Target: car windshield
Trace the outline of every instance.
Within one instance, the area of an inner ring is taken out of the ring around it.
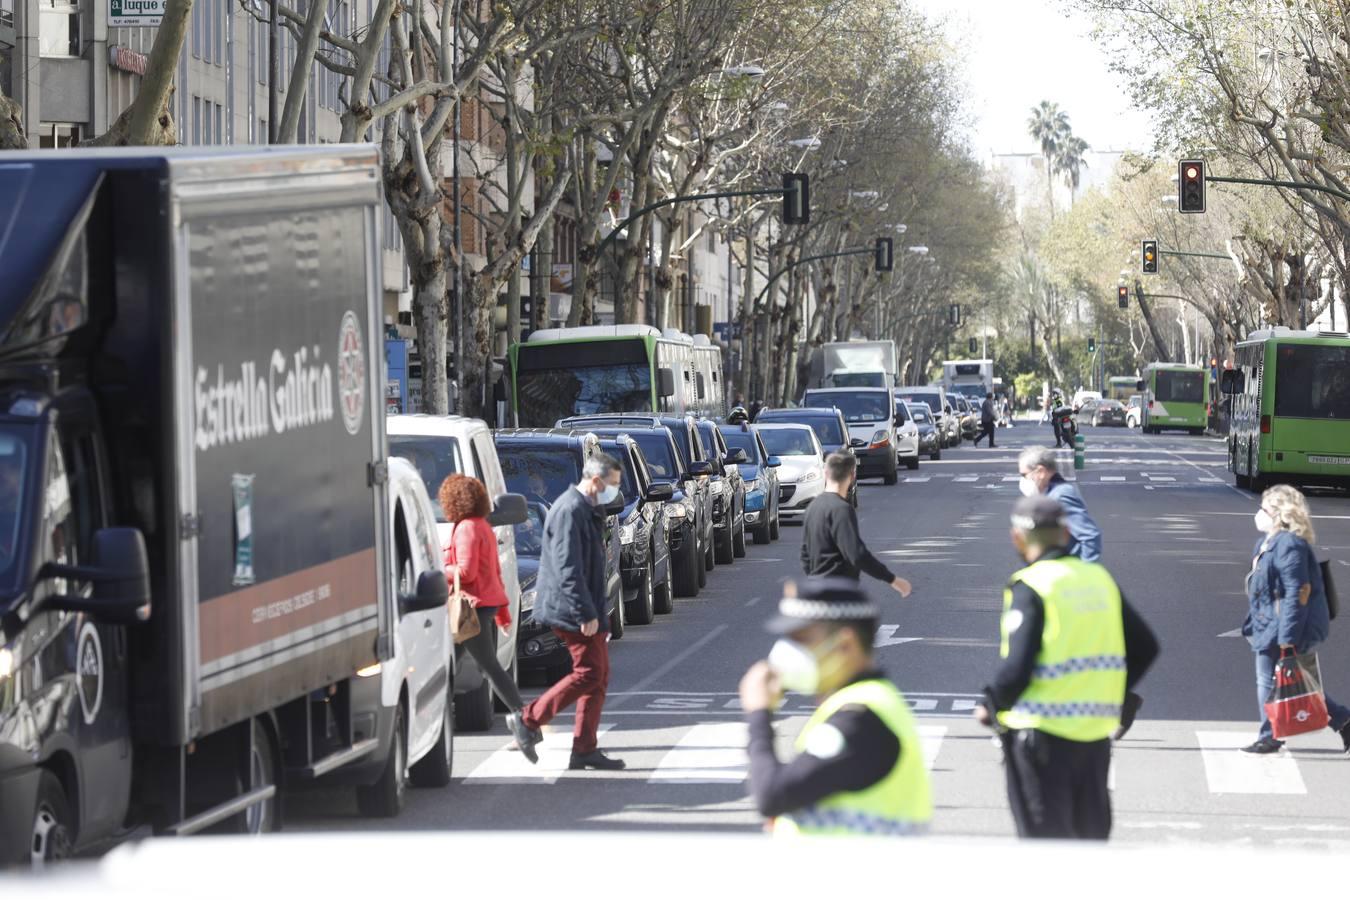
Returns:
[[[818,453],[809,430],[793,428],[767,428],[760,431],[760,436],[767,450],[771,455],[782,456],[792,456],[803,455],[816,456]]]
[[[542,504],[546,509],[569,488],[579,483],[581,475],[578,456],[565,447],[528,448],[505,444],[498,447],[498,454],[508,492],[523,494],[530,504]]]
[[[833,406],[839,409],[844,415],[846,422],[858,423],[883,421],[891,417],[884,392],[837,393],[833,392],[827,393],[806,392],[806,402],[811,405]]]
[[[1101,409],[1114,410],[1124,410],[1124,405],[1119,400],[1107,399],[1108,400],[1098,401],[1097,402]]]
[[[439,495],[440,486],[449,475],[463,472],[459,443],[456,438],[443,436],[411,435],[390,435],[388,439],[391,455],[405,458],[414,465],[426,486],[428,494],[432,499],[438,523],[447,521],[443,511],[436,499]]]
[[[921,424],[932,424],[932,420],[931,415],[926,407],[918,405],[909,405],[910,413],[915,422]]]
[[[1203,402],[1204,373],[1196,371],[1157,370],[1155,378],[1155,399],[1161,402],[1183,402],[1198,403]]]
[[[19,554],[18,542],[22,532],[23,508],[22,499],[25,493],[29,460],[29,437],[24,433],[32,430],[0,426],[0,580],[8,587],[17,583],[19,572],[16,564]]]
[[[836,414],[824,414],[820,413],[810,414],[787,411],[777,411],[763,414],[756,420],[768,423],[786,423],[803,424],[812,428],[822,445],[828,447],[842,446],[846,441]]]
[[[1274,412],[1276,416],[1343,420],[1350,419],[1350,346],[1331,346],[1280,344],[1276,352],[1276,391]]]
[[[538,559],[542,553],[543,528],[548,506],[539,502],[529,501],[527,505],[527,516],[526,520],[513,526],[516,553],[520,556]]]
[[[940,409],[939,394],[935,392],[926,392],[924,393],[905,393],[897,396],[901,400],[920,402],[927,404],[931,410],[936,410]]]
[[[760,461],[758,449],[753,432],[740,430],[728,431],[723,430],[723,435],[728,445],[731,450],[740,449],[746,452],[748,463],[757,465]]]
[[[651,431],[630,433],[630,437],[634,439],[642,450],[649,470],[653,477],[664,480],[671,480],[680,476],[679,468],[674,457],[670,439],[664,431]]]

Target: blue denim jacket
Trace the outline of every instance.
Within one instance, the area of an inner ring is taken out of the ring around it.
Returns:
[[[1329,634],[1329,613],[1320,569],[1312,547],[1299,536],[1287,531],[1281,531],[1270,537],[1259,540],[1254,548],[1254,566],[1247,579],[1249,612],[1241,631],[1256,652],[1268,651],[1283,645],[1292,645],[1301,654],[1325,640]],[[1305,583],[1312,586],[1308,602],[1302,605],[1298,600],[1299,590]]]
[[[1087,562],[1099,562],[1102,551],[1102,541],[1101,530],[1088,512],[1082,496],[1075,486],[1056,473],[1048,486],[1047,496],[1059,502],[1065,511],[1065,524],[1070,534],[1068,552]]]

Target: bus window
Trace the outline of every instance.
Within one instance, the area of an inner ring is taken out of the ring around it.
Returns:
[[[522,426],[549,426],[561,418],[595,413],[652,411],[651,367],[644,343],[640,340],[582,342],[534,347],[527,344],[520,347],[517,379],[518,415]]]
[[[1200,372],[1164,370],[1159,369],[1155,374],[1156,385],[1154,393],[1155,399],[1163,403],[1174,402],[1200,403],[1204,401],[1204,374]]]
[[[1274,414],[1278,417],[1350,419],[1350,347],[1282,344],[1276,350],[1276,390]]]

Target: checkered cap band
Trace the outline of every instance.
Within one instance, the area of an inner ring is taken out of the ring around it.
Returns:
[[[791,597],[785,597],[780,600],[779,613],[783,616],[796,619],[818,621],[863,620],[878,618],[880,612],[876,605],[868,601],[850,602],[832,602]]]

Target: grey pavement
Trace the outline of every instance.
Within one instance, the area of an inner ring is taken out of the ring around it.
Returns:
[[[1149,436],[1122,429],[1087,429],[1087,467],[1074,475],[1105,535],[1105,563],[1162,639],[1163,655],[1142,686],[1142,719],[1116,749],[1113,775],[1117,840],[1137,842],[1205,841],[1350,847],[1350,763],[1331,731],[1293,741],[1276,757],[1251,758],[1235,750],[1255,737],[1256,721],[1252,656],[1244,640],[1232,634],[1244,617],[1243,579],[1250,562],[1256,501],[1226,474],[1222,440],[1207,437]],[[675,612],[611,645],[613,674],[601,745],[629,762],[624,773],[567,772],[571,718],[561,718],[550,728],[539,767],[531,767],[513,750],[501,721],[490,735],[457,735],[454,784],[444,790],[412,791],[404,816],[390,822],[360,819],[348,792],[299,796],[288,809],[291,830],[434,829],[703,829],[751,832],[762,826],[746,797],[743,730],[735,694],[740,675],[771,645],[761,623],[772,613],[781,579],[798,572],[799,528],[785,525],[781,540],[713,573],[699,598],[678,600]],[[953,448],[891,487],[865,481],[860,492],[862,532],[874,551],[915,585],[907,600],[874,581],[865,586],[885,608],[877,653],[881,665],[906,693],[918,716],[934,789],[936,832],[957,835],[1011,835],[997,746],[969,716],[975,696],[995,664],[1002,585],[1018,564],[1007,535],[1007,514],[1017,495],[1015,454],[1025,445],[1053,441],[1049,427],[1022,423],[999,432],[997,449]],[[1336,491],[1312,491],[1319,554],[1338,560],[1337,572],[1350,560],[1350,497]],[[1350,697],[1350,627],[1340,621],[1320,656],[1329,692]],[[779,721],[784,752],[812,709],[810,698],[789,697]]]

